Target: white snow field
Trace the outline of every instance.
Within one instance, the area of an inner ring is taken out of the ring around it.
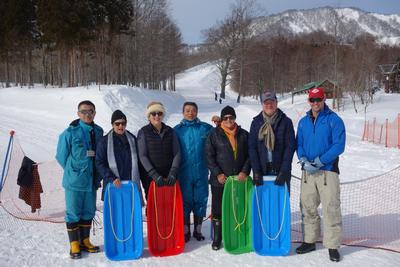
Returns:
[[[110,120],[111,114],[115,109],[121,109],[128,117],[128,129],[136,134],[139,128],[147,123],[144,115],[146,106],[150,101],[157,100],[165,104],[167,111],[166,123],[173,127],[182,119],[181,110],[184,101],[196,101],[199,106],[199,119],[209,122],[212,115],[220,113],[221,108],[228,104],[236,108],[238,124],[249,131],[252,118],[262,109],[257,99],[245,98],[240,105],[236,103],[236,94],[228,90],[226,99],[220,104],[214,100],[214,93],[218,87],[218,77],[215,67],[208,63],[188,70],[178,75],[176,92],[155,91],[118,85],[112,86],[95,86],[72,88],[45,88],[38,86],[31,88],[0,88],[0,159],[2,164],[9,136],[8,132],[12,129],[16,131],[16,136],[26,154],[38,162],[54,160],[55,152],[58,136],[76,116],[77,104],[82,100],[89,99],[95,103],[97,112],[95,121],[107,131],[111,128]],[[238,255],[231,255],[222,250],[213,252],[209,238],[210,220],[204,223],[203,232],[207,238],[203,243],[192,239],[186,245],[184,253],[176,256],[160,258],[152,257],[147,249],[146,226],[144,222],[144,243],[145,247],[142,257],[138,260],[119,262],[108,261],[103,252],[95,254],[84,254],[81,260],[71,260],[68,253],[69,247],[65,225],[42,222],[33,222],[14,219],[0,207],[0,266],[170,266],[354,266],[399,266],[400,253],[372,249],[343,246],[340,250],[344,259],[338,264],[330,262],[327,251],[319,243],[317,251],[304,255],[295,255],[295,249],[298,244],[292,243],[291,255],[284,257],[263,257],[253,253]],[[341,180],[346,181],[360,180],[389,171],[399,165],[400,149],[388,148],[361,141],[364,122],[364,114],[360,105],[361,112],[355,113],[347,98],[344,111],[338,113],[344,119],[347,131],[346,151],[340,158]],[[375,117],[382,121],[386,118],[393,120],[399,111],[400,95],[388,95],[378,91],[375,97],[374,104],[368,107],[366,116],[369,120]],[[296,127],[299,118],[308,108],[305,95],[296,96],[292,105],[290,96],[281,96],[278,106],[291,117]],[[102,228],[98,228],[92,239],[95,244],[103,245],[103,237]],[[293,161],[293,175],[301,176],[296,155]],[[61,177],[56,177],[57,182],[61,183]]]

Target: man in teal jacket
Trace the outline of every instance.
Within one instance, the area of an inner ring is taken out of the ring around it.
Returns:
[[[201,232],[202,221],[206,214],[208,195],[208,170],[204,152],[205,142],[209,133],[214,128],[210,125],[200,121],[197,117],[198,108],[196,103],[192,102],[185,102],[183,106],[183,119],[174,129],[179,139],[181,151],[181,163],[178,175],[178,180],[181,187],[184,209],[185,242],[190,241],[190,213],[193,212],[194,216],[194,228],[193,235],[198,241],[205,240]]]
[[[56,159],[64,170],[64,172],[62,184],[65,190],[66,213],[65,218],[70,244],[70,254],[71,258],[76,259],[81,257],[81,250],[92,253],[99,252],[99,247],[91,244],[89,238],[91,225],[96,209],[96,191],[99,186],[99,180],[96,173],[94,160],[95,154],[96,143],[103,135],[103,129],[93,122],[96,113],[94,104],[87,100],[79,103],[77,114],[79,119],[73,121],[69,126],[59,137],[57,149]]]

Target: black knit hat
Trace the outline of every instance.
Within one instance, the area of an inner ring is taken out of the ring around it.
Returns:
[[[231,115],[235,118],[236,118],[236,114],[234,108],[228,105],[229,106],[224,107],[221,111],[221,117],[220,115],[221,119],[225,118],[223,117],[227,115]]]
[[[127,119],[125,115],[122,111],[118,110],[115,110],[112,115],[111,118],[111,124],[112,124],[117,120],[123,119],[124,120],[127,122]]]

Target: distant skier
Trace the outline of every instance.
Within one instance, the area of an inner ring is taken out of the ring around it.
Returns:
[[[215,93],[215,101],[219,100],[218,99],[218,95],[216,91]]]
[[[97,173],[95,167],[95,154],[96,142],[102,138],[103,134],[103,129],[94,123],[94,118],[96,114],[95,105],[91,102],[87,100],[79,103],[77,115],[79,119],[73,121],[70,125],[59,137],[57,148],[56,159],[64,170],[63,180],[62,184],[65,190],[66,213],[65,218],[70,244],[70,257],[76,259],[81,257],[81,251],[86,251],[91,253],[95,253],[100,251],[99,247],[92,244],[89,239],[92,221],[95,215],[96,207],[96,191],[100,185]]]
[[[343,121],[337,114],[330,110],[325,103],[326,97],[322,88],[316,88],[309,91],[308,101],[311,108],[298,124],[297,137],[297,155],[302,166],[303,173],[300,200],[300,204],[302,216],[303,234],[303,242],[296,250],[297,254],[302,254],[310,252],[316,249],[315,243],[320,236],[320,217],[318,214],[318,207],[322,202],[322,208],[324,224],[323,245],[328,248],[330,260],[336,262],[340,261],[340,255],[338,249],[341,243],[342,227],[342,219],[340,203],[339,159],[339,155],[344,152],[346,135]]]
[[[183,118],[181,122],[174,127],[180,143],[181,151],[181,163],[178,175],[179,183],[181,187],[183,200],[184,212],[184,224],[185,242],[189,241],[191,236],[190,229],[190,213],[193,212],[194,216],[194,224],[193,237],[200,241],[205,239],[201,232],[202,221],[206,214],[208,195],[208,174],[209,174],[205,157],[205,142],[210,132],[213,128],[210,124],[200,121],[197,116],[198,112],[198,107],[196,103],[192,102],[185,102],[183,105]]]

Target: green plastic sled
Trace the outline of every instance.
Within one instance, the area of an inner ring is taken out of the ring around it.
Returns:
[[[252,199],[253,185],[250,177],[247,177],[245,181],[241,182],[237,181],[237,176],[230,176],[225,183],[222,202],[222,237],[225,250],[229,253],[234,254],[240,254],[253,251],[252,238],[252,222],[251,218],[252,210]]]

